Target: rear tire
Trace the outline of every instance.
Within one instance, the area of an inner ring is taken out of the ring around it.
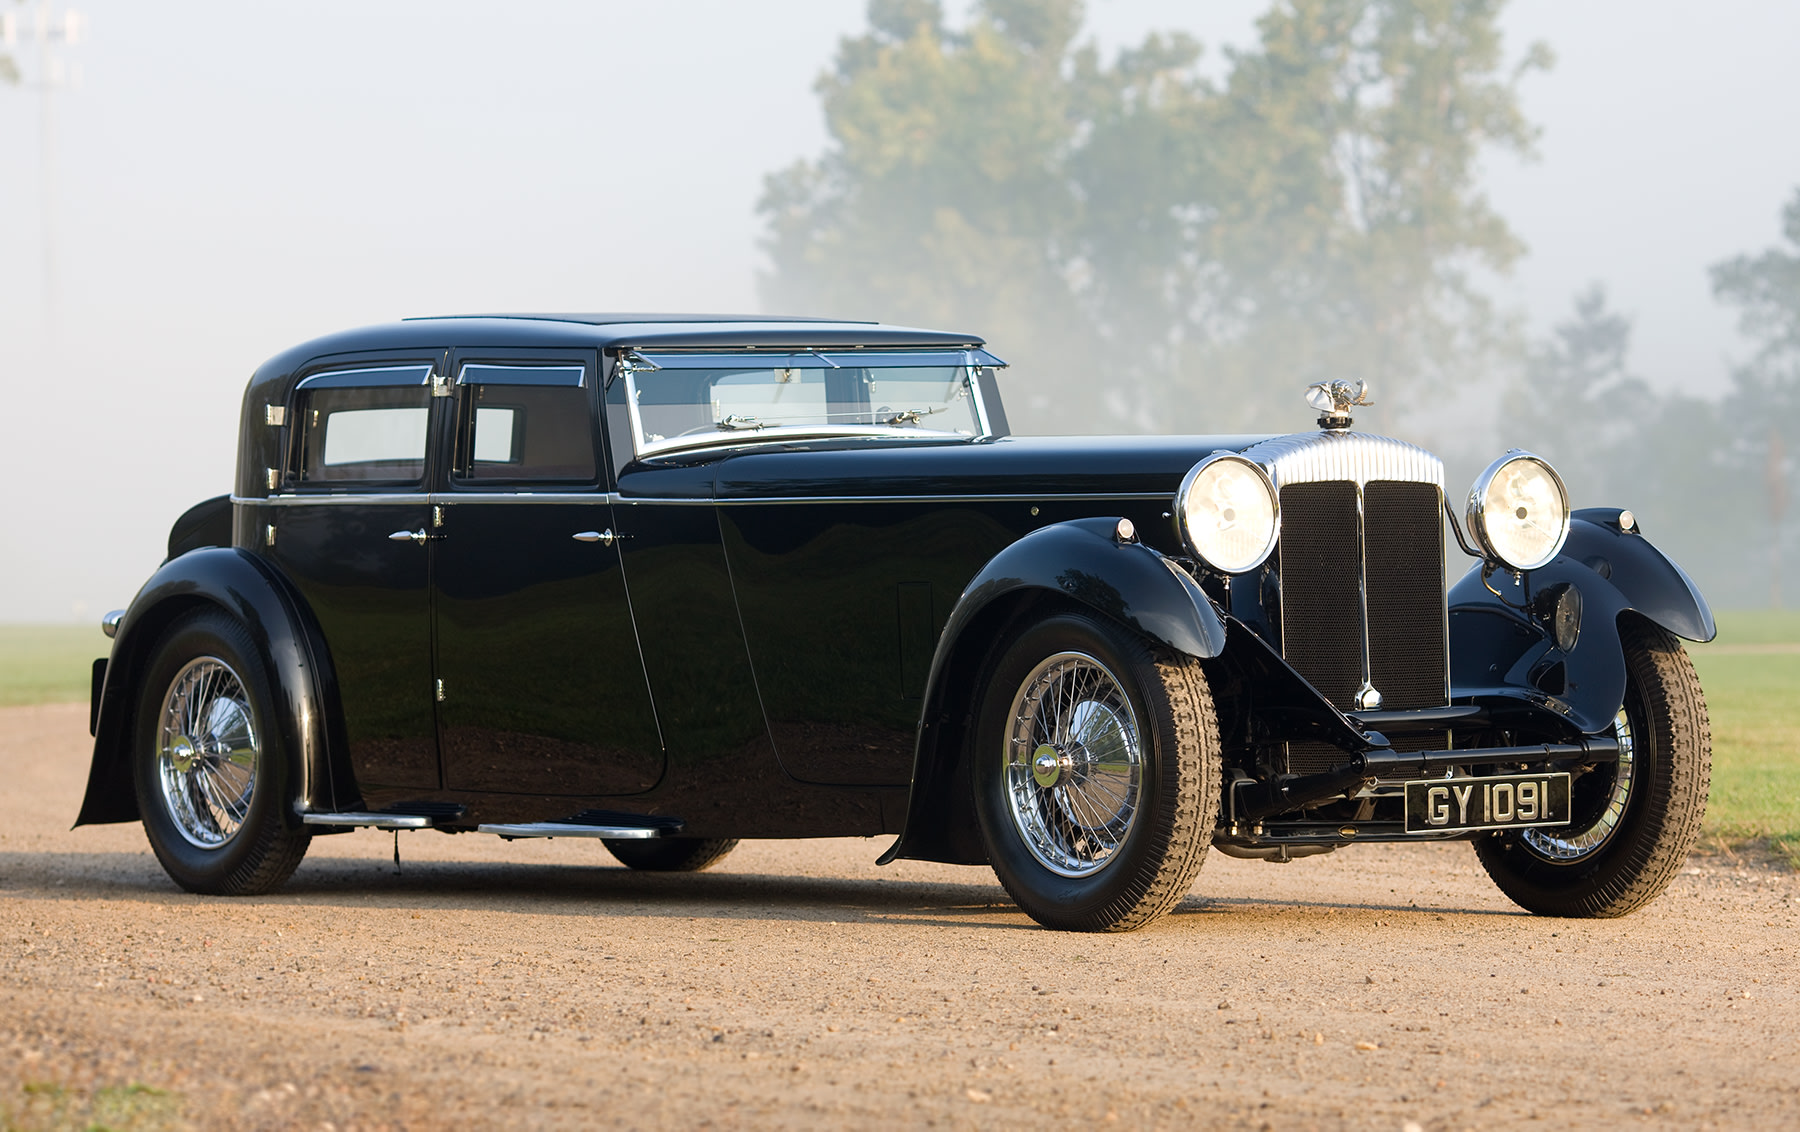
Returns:
[[[1700,684],[1680,640],[1654,624],[1633,619],[1620,625],[1627,675],[1626,697],[1614,730],[1621,743],[1621,760],[1610,767],[1601,765],[1576,782],[1571,827],[1507,832],[1475,840],[1476,856],[1502,891],[1521,906],[1537,914],[1586,918],[1618,917],[1636,910],[1662,893],[1685,861],[1698,838],[1709,792],[1711,758],[1709,718]]]
[[[289,811],[289,763],[273,710],[274,696],[261,656],[243,626],[220,610],[205,610],[182,617],[166,630],[151,652],[136,711],[132,759],[139,812],[152,849],[172,880],[190,892],[214,895],[257,895],[277,889],[294,872],[310,844],[311,834]]]
[[[603,839],[603,844],[618,861],[634,870],[664,872],[692,872],[706,869],[728,854],[738,843],[737,839],[664,838],[649,839]]]
[[[1067,930],[1116,932],[1137,929],[1162,916],[1189,892],[1210,848],[1219,800],[1222,753],[1212,698],[1200,664],[1191,658],[1153,651],[1133,634],[1084,613],[1055,615],[1025,629],[1006,647],[989,673],[969,755],[981,832],[994,872],[1021,909],[1043,926]]]

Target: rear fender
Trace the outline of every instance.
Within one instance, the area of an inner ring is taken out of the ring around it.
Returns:
[[[1521,700],[1553,710],[1585,734],[1608,729],[1624,699],[1626,676],[1619,624],[1622,615],[1635,613],[1688,640],[1709,641],[1717,635],[1712,613],[1690,577],[1642,535],[1621,529],[1618,509],[1591,508],[1575,512],[1565,549],[1550,563],[1518,580],[1501,568],[1483,577],[1483,564],[1476,564],[1449,592],[1452,699],[1462,702]],[[1557,649],[1550,626],[1552,599],[1562,586],[1577,590],[1581,601],[1580,629],[1572,649]]]
[[[95,743],[86,794],[75,825],[139,820],[130,755],[141,679],[157,640],[177,618],[200,607],[218,607],[243,625],[257,645],[274,687],[276,725],[295,764],[289,780],[296,793],[291,813],[303,809],[335,810],[354,803],[356,792],[348,767],[329,757],[344,744],[331,742],[328,706],[336,704],[336,687],[322,643],[295,595],[268,564],[243,550],[216,547],[193,550],[164,563],[136,596],[118,628],[99,689],[94,721]]]
[[[900,838],[880,859],[883,864],[903,856],[960,863],[981,863],[986,860],[973,821],[963,744],[978,708],[983,676],[995,646],[1007,636],[1010,626],[1044,603],[1081,606],[1117,623],[1157,646],[1198,658],[1218,657],[1225,648],[1226,630],[1222,616],[1187,572],[1152,548],[1117,538],[1118,518],[1089,518],[1043,527],[1008,546],[978,573],[961,594],[936,645],[918,732],[907,814]]]

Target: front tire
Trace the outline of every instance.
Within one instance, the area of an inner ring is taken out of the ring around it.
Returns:
[[[666,837],[649,839],[603,839],[603,844],[616,859],[633,870],[661,872],[694,872],[708,868],[729,853],[739,842],[735,839],[714,839]]]
[[[187,891],[212,895],[255,895],[275,890],[294,872],[310,844],[310,832],[287,813],[288,764],[275,720],[270,682],[256,647],[242,626],[221,611],[208,610],[184,616],[166,630],[152,651],[136,711],[132,761],[139,812],[152,850],[171,878]]]
[[[1153,651],[1133,634],[1083,613],[1052,616],[1023,630],[1003,651],[989,673],[970,752],[977,814],[990,862],[1003,886],[1025,912],[1045,927],[1086,931],[1131,931],[1161,917],[1190,890],[1209,849],[1219,801],[1221,766],[1220,738],[1210,691],[1197,660]]]
[[[1622,749],[1618,763],[1593,769],[1575,783],[1570,827],[1512,831],[1475,840],[1477,858],[1503,892],[1521,906],[1536,914],[1585,918],[1618,917],[1637,910],[1664,891],[1697,841],[1706,806],[1711,768],[1710,727],[1703,691],[1680,640],[1654,624],[1633,620],[1620,625],[1628,681],[1624,702],[1613,728]]]

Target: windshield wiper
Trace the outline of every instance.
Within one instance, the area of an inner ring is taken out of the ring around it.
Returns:
[[[757,417],[731,414],[716,422],[716,428],[727,431],[746,430],[760,430],[765,426]]]
[[[897,427],[905,424],[918,425],[923,417],[945,411],[948,406],[940,406],[931,408],[904,410],[886,418],[883,423],[891,427]]]

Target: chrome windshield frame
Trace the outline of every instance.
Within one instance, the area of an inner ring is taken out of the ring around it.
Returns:
[[[983,368],[1000,368],[1006,364],[984,350],[915,351],[883,350],[882,355],[905,354],[918,360],[917,365],[868,368],[926,368],[933,363],[963,370],[963,386],[972,401],[977,430],[974,434],[927,428],[848,424],[778,425],[720,429],[657,441],[648,440],[639,408],[637,374],[655,372],[665,367],[633,348],[618,353],[615,376],[625,382],[625,400],[635,458],[641,459],[680,451],[801,440],[870,438],[895,440],[970,441],[992,438],[993,429],[978,373]],[[722,363],[744,358],[757,364],[741,368],[758,369],[776,362],[773,352],[732,351],[717,352],[681,351],[683,357],[715,359]],[[817,359],[819,367],[842,368],[829,354],[843,355],[843,350],[781,350],[781,361],[806,356]]]

